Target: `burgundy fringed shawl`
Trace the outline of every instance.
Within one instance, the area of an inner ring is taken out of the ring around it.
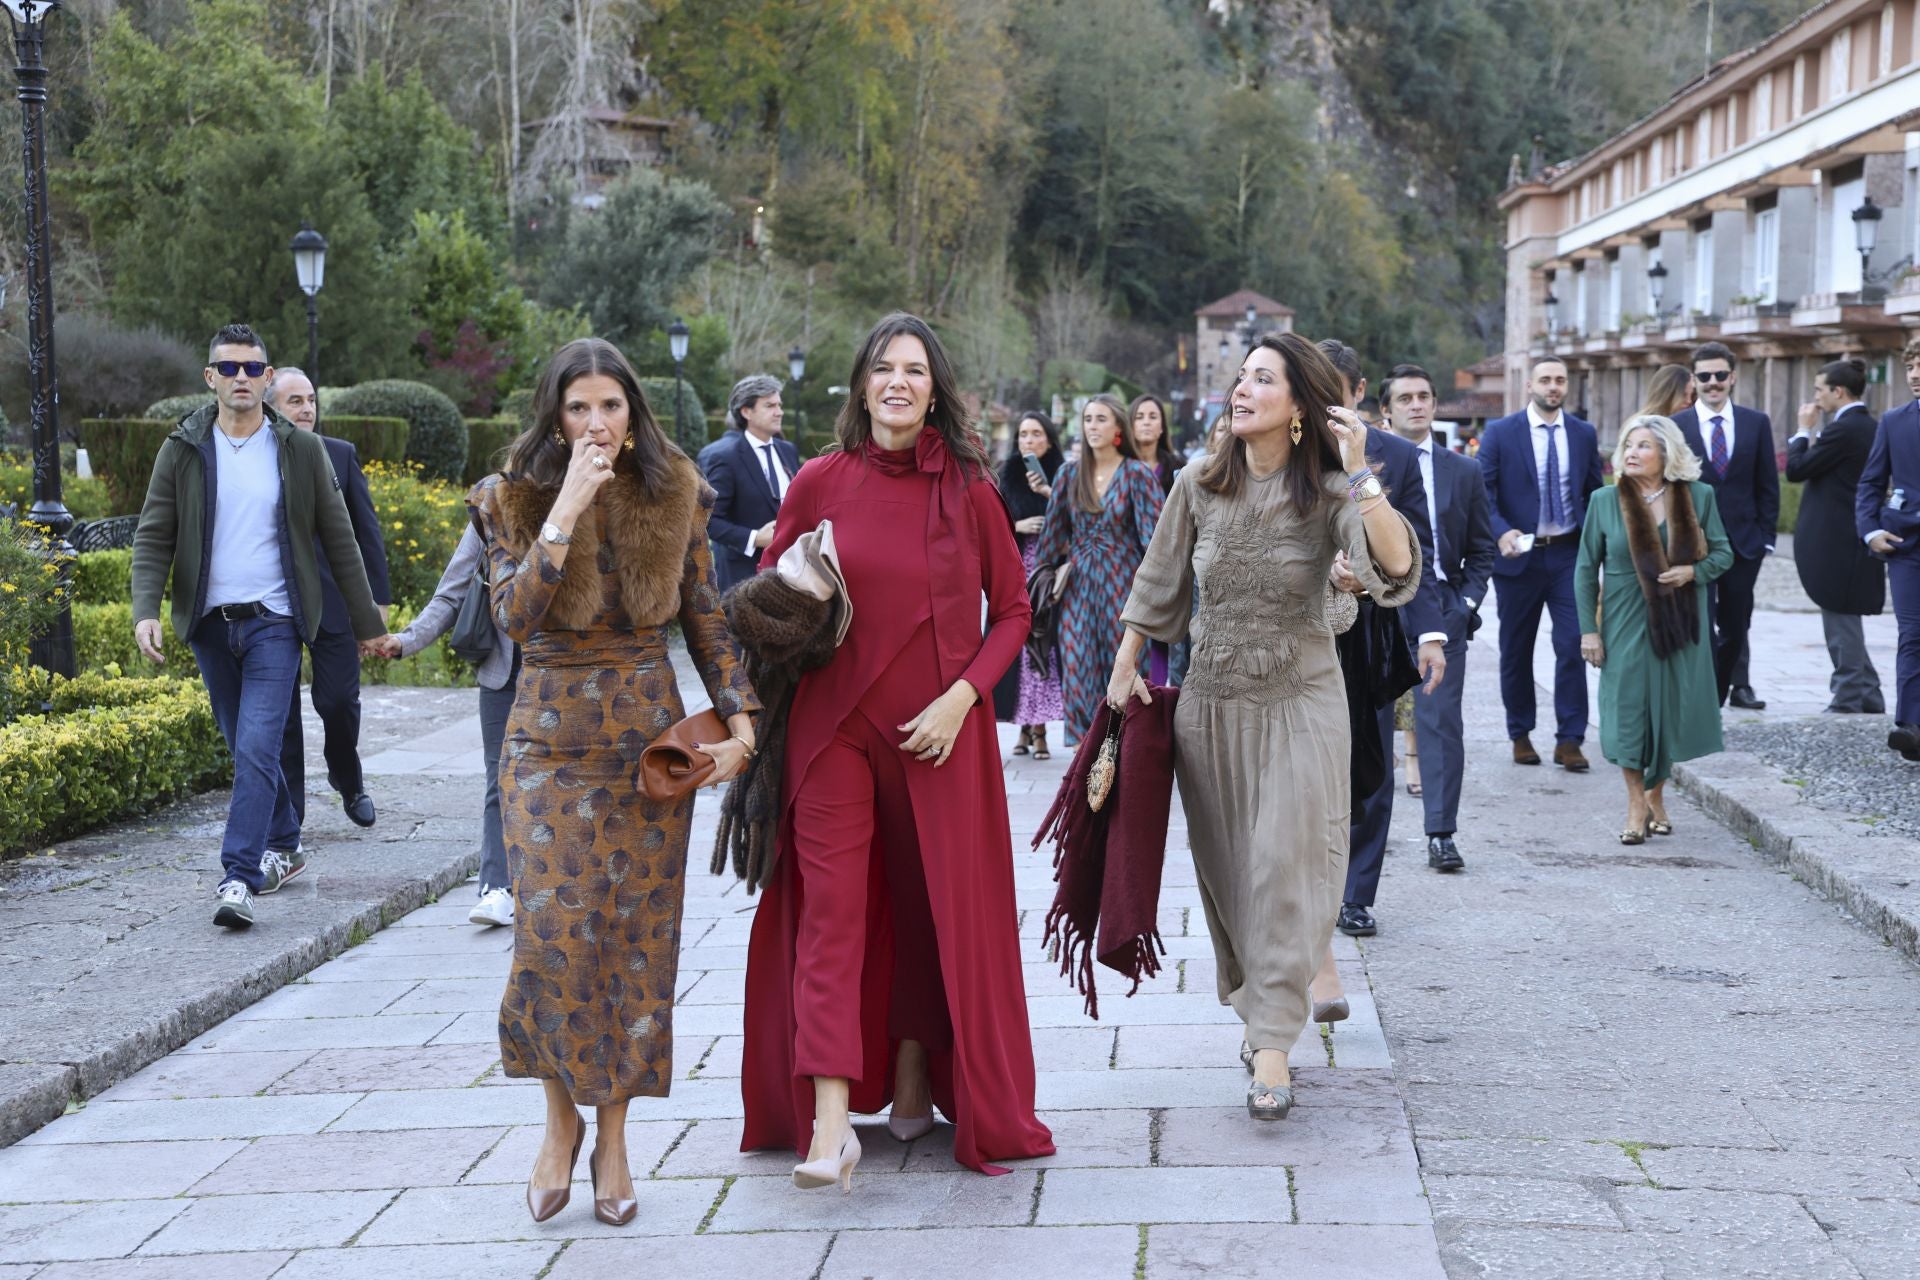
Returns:
[[[1086,793],[1087,778],[1114,713],[1103,703],[1084,738],[1032,845],[1036,849],[1051,835],[1055,841],[1056,896],[1047,915],[1045,939],[1085,1000],[1088,1016],[1098,1019],[1093,959],[1132,979],[1131,996],[1145,979],[1158,974],[1164,948],[1157,927],[1158,902],[1173,788],[1174,716],[1179,688],[1153,687],[1151,705],[1129,700],[1122,725],[1115,781],[1101,812],[1089,809]]]

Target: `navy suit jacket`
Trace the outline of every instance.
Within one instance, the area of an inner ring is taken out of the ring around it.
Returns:
[[[1736,555],[1748,559],[1760,559],[1775,542],[1780,503],[1777,454],[1769,415],[1735,404],[1733,408],[1733,436],[1726,475],[1715,473],[1709,449],[1704,440],[1699,405],[1680,412],[1673,419],[1702,463],[1702,480],[1714,486],[1720,515]]]
[[[1416,535],[1421,555],[1420,582],[1414,598],[1401,607],[1401,618],[1410,643],[1417,645],[1421,635],[1448,632],[1434,568],[1435,556],[1427,508],[1425,487],[1415,446],[1394,434],[1369,426],[1367,440],[1367,460],[1385,488],[1389,504],[1409,521]]]
[[[1920,399],[1890,411],[1881,418],[1857,489],[1855,511],[1857,533],[1863,538],[1882,529],[1903,539],[1888,558],[1909,558],[1920,556]],[[1888,505],[1892,490],[1902,490],[1902,504],[1897,510]]]
[[[1496,541],[1511,529],[1528,535],[1537,531],[1540,521],[1540,492],[1528,414],[1523,411],[1492,421],[1484,428],[1477,458],[1489,502],[1491,525]],[[1583,522],[1588,497],[1603,485],[1597,433],[1591,424],[1562,410],[1574,508],[1572,521],[1576,533]],[[1532,552],[1515,557],[1496,556],[1491,572],[1505,576],[1518,575],[1528,566]]]
[[[732,584],[757,572],[758,556],[743,552],[753,532],[778,516],[779,497],[769,486],[767,475],[744,431],[734,428],[701,451],[698,463],[717,496],[708,522],[718,585],[723,592]],[[790,483],[801,467],[796,447],[778,436],[772,441]]]
[[[1492,530],[1490,507],[1480,468],[1476,460],[1437,446],[1433,455],[1436,513],[1439,530],[1438,563],[1446,574],[1446,583],[1458,597],[1481,603],[1485,598],[1497,556],[1497,543]],[[1448,617],[1450,639],[1465,637],[1464,608],[1459,617]]]
[[[388,605],[392,603],[388,566],[381,527],[355,448],[350,442],[320,435],[344,499],[375,604]],[[327,558],[316,537],[317,558],[323,601],[320,628],[326,631],[351,634],[352,628],[344,598],[337,586]]]

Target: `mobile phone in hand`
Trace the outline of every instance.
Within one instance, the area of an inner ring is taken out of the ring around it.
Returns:
[[[1024,464],[1029,474],[1038,482],[1042,484],[1047,483],[1047,478],[1043,467],[1038,457],[1027,453],[1024,457]]]

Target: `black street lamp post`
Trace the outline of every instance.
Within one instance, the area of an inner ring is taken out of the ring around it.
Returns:
[[[27,314],[34,500],[27,518],[47,529],[48,550],[62,566],[60,575],[62,607],[51,629],[32,644],[31,662],[53,672],[71,677],[76,670],[70,603],[72,549],[65,539],[75,520],[63,502],[60,464],[57,379],[54,344],[49,225],[44,136],[48,72],[44,60],[44,23],[60,0],[1,0],[12,23],[17,59],[18,99],[22,109],[27,272]]]
[[[677,317],[668,328],[670,353],[675,365],[675,396],[674,411],[675,437],[685,451],[688,446],[681,410],[683,371],[684,361],[688,352],[690,331],[687,325]]]
[[[324,237],[309,224],[304,225],[293,239],[290,247],[293,254],[298,285],[305,296],[308,325],[308,347],[306,373],[316,388],[320,385],[318,367],[318,324],[317,295],[323,285],[327,243]]]
[[[806,352],[797,344],[788,352],[790,378],[795,391],[796,403],[795,407],[797,423],[800,432],[804,435],[804,410],[798,403],[799,386],[803,382],[806,365]]]
[[[1878,226],[1885,212],[1869,196],[1850,214],[1854,225],[1856,248],[1861,260],[1861,300],[1866,301],[1869,274],[1868,264],[1877,242]]]
[[[1649,296],[1654,312],[1654,317],[1657,322],[1663,319],[1664,313],[1663,303],[1665,286],[1669,273],[1663,262],[1657,260],[1647,271]]]

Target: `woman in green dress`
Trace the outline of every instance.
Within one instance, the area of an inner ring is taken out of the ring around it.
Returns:
[[[1671,418],[1642,414],[1627,422],[1615,451],[1613,500],[1594,498],[1586,518],[1575,576],[1583,658],[1600,670],[1601,749],[1606,759],[1623,769],[1628,795],[1628,822],[1620,837],[1622,844],[1642,845],[1650,834],[1671,835],[1663,788],[1675,762],[1718,752],[1723,746],[1704,588],[1732,565],[1732,549],[1717,511],[1713,487],[1700,481],[1701,465]]]

